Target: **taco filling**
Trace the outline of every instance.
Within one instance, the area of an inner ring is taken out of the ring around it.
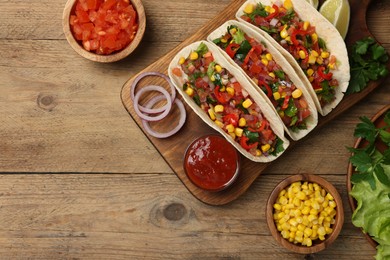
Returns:
[[[283,142],[273,131],[268,120],[264,116],[260,108],[232,74],[215,61],[213,55],[205,44],[201,43],[197,49],[192,51],[188,57],[181,57],[179,60],[179,67],[172,68],[172,73],[178,77],[182,77],[183,72],[188,75],[182,87],[184,92],[200,107],[211,120],[228,134],[243,148],[254,156],[263,156],[276,155],[284,150],[283,146]]]
[[[289,130],[296,132],[303,129],[307,129],[307,120],[311,113],[309,109],[308,103],[303,95],[301,90],[292,82],[281,66],[274,61],[272,54],[267,51],[266,44],[258,41],[245,34],[243,30],[234,25],[230,25],[227,29],[226,34],[212,41],[223,49],[244,71],[268,97],[280,116],[283,122]]]
[[[319,100],[321,108],[335,100],[336,96],[335,88],[339,86],[338,80],[333,77],[332,70],[337,69],[337,59],[327,49],[325,41],[317,35],[315,26],[311,25],[308,21],[303,21],[294,10],[293,6],[290,0],[285,0],[283,5],[274,4],[271,6],[258,3],[257,5],[249,3],[244,7],[244,14],[240,17],[244,20],[256,26],[266,32],[294,57],[310,82]]]

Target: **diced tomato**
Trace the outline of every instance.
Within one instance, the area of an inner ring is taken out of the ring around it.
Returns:
[[[227,115],[223,116],[223,120],[225,124],[232,124],[235,128],[238,125],[239,115],[235,113],[231,113],[229,114],[225,114]]]
[[[263,137],[266,141],[273,140],[275,137],[274,132],[273,134],[272,130],[268,129],[266,129],[262,131],[262,135]]]
[[[79,24],[80,23],[86,23],[90,22],[88,13],[86,11],[82,10],[76,10],[75,12],[77,17],[78,17]]]
[[[204,80],[202,79],[204,78],[197,78],[195,82],[195,86],[198,88],[202,88],[204,89],[208,87],[210,85]]]
[[[134,39],[135,33],[138,28],[136,12],[131,4],[125,0],[78,0],[74,14],[71,14],[69,21],[73,33],[76,40],[81,41],[80,43],[87,51],[95,51],[99,54],[109,54],[115,51],[118,51],[124,48]]]
[[[249,71],[253,73],[253,74],[257,74],[262,72],[263,70],[261,66],[260,66],[256,63],[252,64],[249,68]]]

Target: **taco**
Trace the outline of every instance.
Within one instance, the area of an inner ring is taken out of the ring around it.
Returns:
[[[240,69],[249,79],[264,98],[269,100],[275,111],[284,123],[284,127],[289,136],[294,140],[298,140],[308,134],[317,125],[318,115],[314,102],[309,92],[291,66],[275,47],[263,36],[245,24],[235,21],[228,21],[208,36],[208,40],[219,46],[226,58],[238,65]]]
[[[177,90],[186,102],[203,121],[223,135],[240,152],[249,159],[258,162],[269,162],[279,157],[288,146],[289,142],[284,136],[283,124],[266,101],[254,88],[245,76],[232,64],[227,61],[215,46],[206,41],[200,41],[191,44],[183,49],[174,57],[169,66],[168,73]]]
[[[248,0],[239,9],[236,14],[236,18],[249,24],[255,28],[263,35],[272,42],[291,64],[310,92],[320,114],[326,116],[342,100],[344,93],[347,89],[350,78],[349,63],[346,45],[343,39],[335,27],[305,0]]]

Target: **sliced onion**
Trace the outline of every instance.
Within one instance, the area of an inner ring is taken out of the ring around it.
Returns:
[[[273,18],[272,20],[271,18],[270,25],[274,27],[275,26],[276,26],[279,20],[275,18]]]
[[[171,130],[167,132],[163,133],[155,131],[151,128],[148,121],[146,120],[142,120],[142,123],[144,128],[150,135],[155,137],[158,138],[166,138],[171,136],[179,131],[184,124],[186,119],[186,112],[183,103],[178,99],[173,100],[178,107],[180,112],[180,116],[179,121],[177,126]],[[152,108],[154,104],[165,98],[164,95],[160,95],[151,99],[145,106],[147,108]]]
[[[171,100],[171,104],[176,97],[176,91],[174,86],[169,78],[169,77],[162,73],[158,72],[142,72],[135,78],[130,88],[130,95],[132,100],[134,101],[135,95],[135,90],[137,85],[141,79],[147,76],[154,76],[161,77],[167,81],[171,89],[171,94],[170,98]],[[167,104],[161,107],[152,109],[144,107],[145,106],[138,105],[140,111],[150,114],[155,114],[160,113],[167,110],[169,101]]]
[[[147,85],[149,86],[145,86],[136,93],[134,97],[133,104],[135,111],[139,117],[145,120],[152,121],[158,121],[162,119],[168,115],[172,107],[172,102],[171,97],[166,89],[160,86],[152,85]],[[151,91],[156,91],[162,93],[165,97],[168,103],[164,106],[166,109],[162,111],[162,113],[156,116],[150,116],[140,111],[141,105],[139,105],[139,100],[142,94],[146,92],[150,92]]]

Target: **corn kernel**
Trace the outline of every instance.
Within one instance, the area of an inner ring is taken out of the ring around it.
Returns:
[[[213,121],[218,125],[216,126],[219,126],[221,128],[223,128],[224,124],[220,121],[218,120]]]
[[[288,30],[284,29],[280,32],[280,36],[284,39],[288,36],[289,36],[287,31]]]
[[[312,240],[309,238],[304,238],[304,239],[303,243],[308,247],[312,246]]]
[[[317,231],[319,236],[324,236],[326,233],[325,228],[321,226],[320,226]]]
[[[261,61],[265,66],[267,66],[269,62],[268,61],[266,58],[262,58]]]
[[[273,58],[271,54],[269,53],[268,52],[265,56],[268,61],[272,61]]]
[[[314,42],[315,44],[318,40],[318,35],[315,33],[314,32],[311,36],[313,44]]]
[[[228,87],[227,86],[226,91],[230,96],[234,96],[235,92],[234,88],[230,87]]]
[[[210,76],[210,79],[213,83],[215,81],[215,77],[214,74]]]
[[[315,64],[317,59],[316,58],[316,57],[311,54],[309,56],[308,63],[311,64]]]
[[[223,38],[221,40],[222,43],[227,43],[227,39]]]
[[[231,35],[235,34],[237,31],[237,29],[233,27],[233,28],[230,29],[229,32]]]
[[[292,4],[291,0],[285,0],[283,4],[283,7],[287,9],[289,9],[293,8],[293,4]]]
[[[333,196],[329,193],[328,194],[327,192],[326,197],[329,201],[333,201],[334,200]]]
[[[258,157],[262,155],[261,151],[258,149],[256,149],[255,153],[255,157],[256,156]]]
[[[318,56],[316,60],[317,64],[322,65],[323,63],[323,59],[320,55],[319,58]]]
[[[223,112],[224,110],[224,106],[222,105],[217,105],[214,107],[214,111],[217,113]]]
[[[305,51],[301,50],[298,52],[300,58],[303,59],[307,58],[306,57],[306,55]]]
[[[233,140],[237,139],[236,138],[236,136],[234,132],[229,133],[231,132],[228,133]]]
[[[312,50],[310,54],[317,58],[319,55],[317,51],[313,50]]]
[[[243,133],[243,129],[238,127],[236,127],[235,130],[235,132],[234,132],[236,136],[241,137]]]
[[[221,66],[217,64],[216,66],[215,64],[215,69],[217,73],[218,71],[218,73],[222,71],[222,67]]]
[[[314,74],[314,70],[312,69],[308,69],[306,72],[306,73],[309,77],[313,75]]]
[[[180,65],[184,64],[185,60],[185,58],[184,57],[180,57],[179,62]]]
[[[305,30],[305,31],[309,28],[310,24],[308,21],[305,21],[303,25],[303,30]]]
[[[329,52],[324,51],[322,52],[321,53],[321,57],[325,59],[328,58],[329,58],[330,54]]]
[[[273,208],[277,210],[281,210],[281,205],[276,203],[273,205]]]
[[[194,93],[194,91],[191,87],[187,87],[187,90],[186,88],[185,92],[188,96],[192,97]]]
[[[197,60],[199,57],[198,53],[196,52],[191,52],[190,57],[191,60]]]
[[[278,112],[279,115],[282,119],[284,116],[285,115],[283,110],[282,110]]]
[[[275,78],[275,74],[272,72],[271,71],[268,75],[273,78]]]
[[[266,144],[261,146],[261,150],[264,152],[266,152],[271,148],[270,144]]]
[[[229,133],[234,133],[235,128],[232,124],[228,124],[227,126],[226,124],[226,129],[228,132]]]
[[[275,100],[279,100],[281,97],[280,93],[279,92],[275,92],[274,91],[273,96]]]
[[[309,77],[309,82],[313,82],[314,81],[314,77]]]
[[[238,124],[241,128],[242,127],[246,126],[246,119],[242,117],[241,117],[238,122]]]
[[[244,11],[246,14],[250,14],[253,13],[254,9],[255,11],[255,5],[253,4],[249,4],[245,6]]]
[[[212,119],[214,121],[216,119],[214,111],[212,108],[210,108],[208,109],[208,113],[210,117],[210,119]]]
[[[242,104],[243,107],[245,108],[249,108],[253,103],[248,97]]]
[[[292,97],[295,99],[297,99],[301,97],[302,95],[302,91],[299,89],[295,89],[292,93]]]

